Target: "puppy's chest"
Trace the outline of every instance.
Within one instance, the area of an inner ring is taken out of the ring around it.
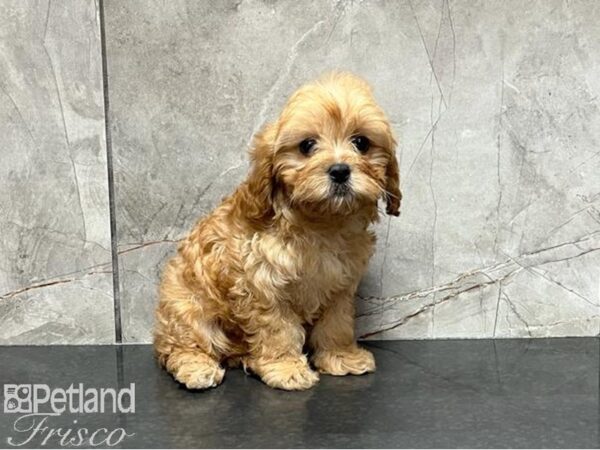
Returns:
[[[355,277],[349,254],[345,252],[339,251],[335,251],[329,248],[319,247],[315,247],[303,253],[301,258],[297,259],[297,277],[289,286],[291,290],[294,290],[297,296],[308,297],[320,296],[318,294],[325,294],[342,289],[351,283]]]
[[[355,289],[364,270],[370,254],[370,242],[367,236],[358,235],[351,239],[340,237],[331,240],[317,239],[306,242],[298,242],[292,245],[289,249],[295,257],[295,275],[286,286],[287,296],[295,311],[308,322],[312,322],[323,308],[336,296],[346,291]]]

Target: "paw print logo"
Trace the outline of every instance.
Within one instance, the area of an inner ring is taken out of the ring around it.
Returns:
[[[31,391],[31,385],[20,385],[8,384],[4,386],[4,413],[28,413],[32,412]]]
[[[10,411],[14,410],[16,409],[18,404],[14,399],[9,399],[7,403],[7,410]]]

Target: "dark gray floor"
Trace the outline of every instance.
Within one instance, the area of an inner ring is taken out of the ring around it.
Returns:
[[[101,428],[112,430],[119,427],[134,435],[125,439],[120,446],[129,447],[481,447],[599,447],[599,340],[590,339],[569,339],[480,341],[417,341],[375,342],[366,344],[376,355],[378,372],[369,376],[336,378],[322,375],[320,384],[312,391],[291,393],[269,389],[256,379],[238,370],[229,371],[222,386],[206,392],[188,392],[155,365],[150,346],[100,347],[0,347],[0,383],[42,383],[66,389],[70,384],[82,383],[87,387],[116,387],[136,383],[136,414],[65,414],[45,418],[45,430],[14,431],[17,415],[4,413],[0,417],[1,446],[10,447],[7,438],[18,444],[30,438],[24,447],[39,447],[49,431],[87,428],[89,432]],[[47,447],[61,447],[56,433],[47,440]],[[16,428],[26,430],[32,423],[19,422]]]

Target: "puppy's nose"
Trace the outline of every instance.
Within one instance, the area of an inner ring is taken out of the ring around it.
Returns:
[[[351,170],[347,164],[342,163],[338,163],[333,165],[328,169],[328,173],[331,179],[336,183],[340,183],[340,184],[345,182],[349,179]]]

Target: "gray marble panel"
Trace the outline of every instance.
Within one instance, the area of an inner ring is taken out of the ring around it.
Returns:
[[[359,291],[357,332],[365,338],[415,338],[597,335],[600,330],[600,154],[597,149],[600,138],[600,27],[600,4],[592,1],[496,2],[449,1],[322,1],[124,2],[107,0],[105,6],[118,231],[125,340],[136,343],[149,341],[159,270],[185,232],[243,178],[247,169],[246,151],[252,133],[277,113],[295,87],[331,68],[355,71],[370,81],[400,140],[399,157],[405,198],[401,218],[384,218],[376,227],[379,238],[378,249]]]
[[[110,237],[99,18],[98,4],[93,1],[69,2],[6,1],[0,5],[0,320],[0,344],[91,343],[106,343],[114,341]]]

